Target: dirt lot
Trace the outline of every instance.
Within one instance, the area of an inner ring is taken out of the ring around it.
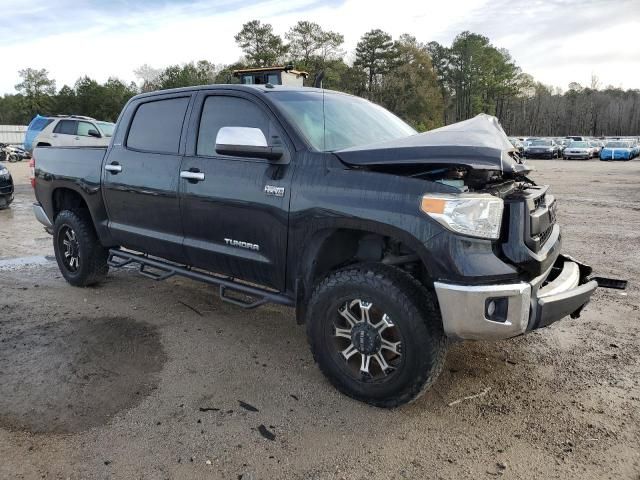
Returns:
[[[640,161],[626,163],[537,161],[534,179],[551,184],[560,202],[559,219],[564,225],[565,252],[594,265],[599,274],[632,280],[627,293],[600,290],[579,320],[566,319],[545,330],[508,341],[492,343],[462,343],[451,346],[443,375],[432,390],[409,407],[388,411],[365,406],[337,393],[314,367],[302,328],[295,325],[293,311],[273,306],[248,313],[219,301],[211,288],[181,278],[157,284],[130,271],[113,272],[101,287],[80,290],[66,285],[53,262],[43,257],[52,254],[51,240],[32,217],[26,163],[9,165],[17,180],[17,200],[10,210],[0,212],[0,259],[41,256],[20,261],[0,261],[0,478],[228,478],[360,479],[417,478],[513,478],[640,479],[640,294],[636,280],[640,275]],[[449,406],[452,401],[485,391],[484,395]]]

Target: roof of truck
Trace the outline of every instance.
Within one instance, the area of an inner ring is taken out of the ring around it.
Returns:
[[[162,94],[172,93],[189,92],[203,90],[214,90],[218,89],[225,90],[250,91],[260,91],[264,92],[279,91],[323,92],[349,95],[345,93],[331,90],[310,87],[275,85],[268,84],[262,85],[230,84],[213,84],[209,85],[204,85],[185,87],[163,90],[158,90],[137,95],[133,98],[140,98]]]

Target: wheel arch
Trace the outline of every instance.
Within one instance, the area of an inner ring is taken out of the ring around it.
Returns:
[[[304,323],[307,302],[317,281],[336,269],[359,263],[384,263],[401,266],[411,266],[413,271],[410,272],[419,282],[426,285],[430,284],[429,269],[429,256],[424,245],[411,234],[391,226],[375,223],[364,225],[343,225],[316,230],[303,244],[305,248],[300,250],[294,276],[295,280],[296,316],[297,323]]]
[[[81,193],[67,186],[59,187],[52,191],[52,199],[53,221],[62,210],[74,210],[85,209],[89,211],[88,203]]]

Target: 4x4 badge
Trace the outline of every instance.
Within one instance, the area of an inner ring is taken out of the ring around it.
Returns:
[[[285,192],[285,188],[283,187],[274,186],[270,185],[265,185],[264,189],[264,193],[267,195],[279,197],[283,197]]]

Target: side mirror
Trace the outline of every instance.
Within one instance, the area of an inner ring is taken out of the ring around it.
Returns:
[[[97,138],[101,138],[101,134],[95,129],[89,129],[87,133],[88,133],[89,136]]]
[[[223,155],[251,158],[263,158],[272,161],[276,161],[282,158],[284,151],[282,145],[268,145],[267,141],[263,133],[259,128],[245,127],[222,127],[217,134],[215,149],[216,153]]]

